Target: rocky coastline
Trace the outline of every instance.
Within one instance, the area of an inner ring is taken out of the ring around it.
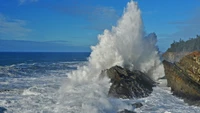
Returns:
[[[171,87],[171,92],[172,90],[173,94],[184,99],[185,101],[186,102],[192,105],[200,105],[199,103],[200,99],[200,52],[196,51],[189,54],[180,59],[180,61],[178,62],[171,63],[171,62],[164,60],[163,63],[165,71],[165,75],[167,80],[167,86],[170,87]]]

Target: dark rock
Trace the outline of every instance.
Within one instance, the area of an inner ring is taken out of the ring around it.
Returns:
[[[120,113],[136,113],[136,112],[125,109],[123,111],[117,112]]]
[[[108,95],[113,97],[126,99],[127,98],[139,98],[148,96],[152,91],[153,90],[152,87],[154,86],[155,82],[151,80],[148,76],[140,71],[137,70],[131,71],[128,70],[118,66],[115,66],[111,68],[104,71],[103,70],[103,74],[108,76],[111,80],[112,85],[111,86]]]
[[[192,103],[191,100],[194,101],[199,101],[200,99],[200,52],[194,52],[182,58],[179,62],[175,63],[171,63],[167,61],[163,61],[164,66],[165,70],[165,75],[167,79],[168,86],[171,87],[172,92],[176,95],[183,98],[188,102]]]
[[[7,92],[12,90],[9,89],[0,89],[0,93],[3,92]]]
[[[5,113],[3,112],[7,111],[7,109],[3,107],[0,107],[0,113]]]
[[[143,104],[139,102],[138,102],[131,105],[135,108],[139,108],[143,106]]]

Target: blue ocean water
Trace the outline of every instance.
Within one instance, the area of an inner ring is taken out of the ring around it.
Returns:
[[[11,65],[21,63],[28,63],[51,62],[59,62],[76,61],[86,61],[88,56],[91,54],[88,52],[0,52],[0,66]]]
[[[34,52],[0,52],[0,113],[3,108],[6,112],[11,113],[25,113],[29,112],[33,113],[38,112],[48,112],[46,113],[52,112],[55,107],[56,100],[57,98],[56,93],[59,89],[59,88],[63,81],[67,78],[67,74],[73,70],[77,69],[77,67],[85,64],[90,53],[89,52],[81,53],[59,53],[55,52],[50,53]]]
[[[95,89],[96,85],[92,84],[87,83],[80,85],[76,84],[75,90],[70,89],[67,94],[63,100],[69,100],[67,106],[61,104],[59,99],[60,95],[60,87],[67,82],[68,74],[74,70],[87,64],[87,58],[91,53],[10,53],[6,53],[0,53],[0,113],[60,113],[61,110],[64,113],[73,113],[69,111],[73,111],[75,113],[79,113],[80,108],[85,108],[89,110],[89,111],[94,108],[89,108],[83,103],[79,103],[80,99],[77,95],[84,99],[86,95],[89,98],[88,103],[96,104],[99,98],[97,93],[100,89]],[[193,113],[200,112],[200,108],[193,106],[189,106],[180,99],[175,97],[171,94],[170,90],[165,90],[159,87],[155,87],[153,93],[149,97],[140,99],[132,100],[127,100],[107,98],[107,100],[100,100],[102,102],[106,101],[104,106],[110,106],[106,102],[110,101],[113,105],[125,107],[131,102],[142,102],[143,107],[135,110],[136,112],[141,113],[145,113],[149,112],[154,113],[172,113],[176,112],[181,113]],[[97,92],[92,95],[86,92],[92,89]],[[83,94],[79,94],[73,93],[86,90]],[[114,106],[109,113],[113,113],[116,109]],[[98,106],[100,110],[103,106]],[[89,84],[89,86],[85,85]]]

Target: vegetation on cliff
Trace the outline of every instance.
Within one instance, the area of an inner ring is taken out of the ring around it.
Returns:
[[[190,38],[189,40],[185,41],[181,39],[180,38],[179,42],[174,41],[171,45],[170,48],[168,48],[167,52],[184,52],[182,51],[186,52],[189,52],[196,51],[200,50],[200,35],[197,35],[196,38]]]

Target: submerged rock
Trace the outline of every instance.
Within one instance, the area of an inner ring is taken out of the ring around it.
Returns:
[[[119,113],[136,113],[136,112],[125,109],[122,111],[117,112]]]
[[[151,80],[148,76],[140,71],[136,70],[132,71],[130,71],[119,66],[115,66],[111,68],[104,71],[103,70],[104,75],[107,75],[111,80],[111,82],[112,84],[108,93],[108,95],[113,97],[126,99],[129,98],[139,98],[148,96],[152,91],[153,90],[152,87],[154,86],[155,82]]]
[[[165,70],[165,75],[167,79],[167,83],[170,88],[171,86],[171,91],[176,95],[184,98],[190,100],[195,101],[199,101],[200,99],[200,52],[194,52],[182,58],[179,62],[175,63],[171,63],[167,61],[163,61],[164,66]]]
[[[3,107],[0,107],[0,113],[5,113],[3,112],[7,111],[7,109]]]
[[[143,104],[139,102],[138,102],[131,105],[135,108],[139,108],[143,106]]]

